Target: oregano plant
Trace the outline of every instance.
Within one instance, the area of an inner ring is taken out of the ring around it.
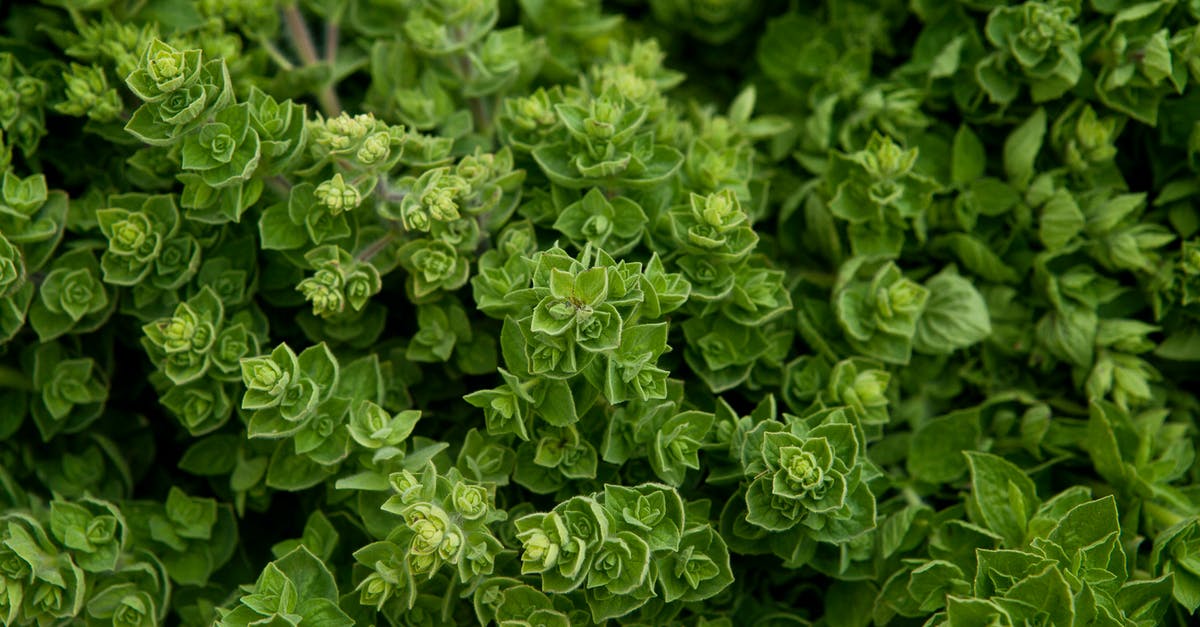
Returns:
[[[1172,0],[35,0],[0,3],[0,625],[368,626],[629,627],[1196,625],[1200,601],[1200,90],[1200,2]]]

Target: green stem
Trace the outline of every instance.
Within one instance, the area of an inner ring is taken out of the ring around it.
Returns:
[[[913,489],[909,486],[906,486],[900,491],[907,504],[914,506],[923,505],[925,500]]]
[[[391,231],[373,242],[369,244],[355,255],[355,259],[360,262],[369,262],[395,240],[398,232],[396,231]]]
[[[486,135],[490,133],[491,127],[491,116],[488,103],[484,97],[475,97],[467,99],[474,121],[476,132]]]
[[[285,71],[291,71],[295,69],[295,64],[272,42],[263,37],[259,37],[258,42],[263,48],[271,59]]]
[[[329,20],[325,26],[325,60],[330,66],[332,72],[336,62],[339,47],[340,31],[339,24],[333,20]]]
[[[28,391],[32,391],[34,388],[32,380],[22,372],[9,366],[0,365],[0,388],[4,388]]]
[[[291,182],[281,175],[278,175],[266,178],[265,182],[282,197],[286,199],[290,196],[291,189],[293,186]]]
[[[314,42],[298,5],[293,3],[283,8],[283,14],[288,34],[303,63],[307,65],[315,65],[318,61],[318,55]]]
[[[1143,511],[1154,520],[1160,524],[1165,528],[1177,524],[1186,518],[1169,509],[1151,501],[1143,501]]]
[[[290,39],[305,66],[313,66],[321,63],[316,47],[303,15],[297,4],[290,4],[283,9],[284,22]],[[316,95],[321,110],[327,117],[334,117],[341,113],[342,109],[331,78],[330,82],[323,86]]]

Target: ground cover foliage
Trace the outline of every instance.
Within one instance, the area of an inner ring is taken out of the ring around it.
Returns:
[[[859,0],[822,2],[731,0],[48,0],[0,4],[0,625],[419,625],[956,626],[1191,625],[1200,602],[1200,496],[1196,458],[1200,291],[1200,3],[1187,0]]]

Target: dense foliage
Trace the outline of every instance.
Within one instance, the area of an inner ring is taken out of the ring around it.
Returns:
[[[1200,177],[1200,2],[1192,0],[273,0],[45,0],[0,3],[0,625],[497,625],[502,627],[641,626],[1139,626],[1193,624],[1200,601]]]

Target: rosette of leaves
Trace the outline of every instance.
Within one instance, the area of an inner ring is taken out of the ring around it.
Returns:
[[[370,449],[399,446],[411,433],[421,415],[420,410],[404,410],[393,415],[371,400],[364,400],[351,411],[348,427],[350,435],[358,445]]]
[[[84,610],[89,618],[98,621],[108,621],[122,627],[148,627],[163,622],[169,609],[170,587],[165,569],[154,557],[147,557],[144,553],[135,557],[126,555],[127,562],[116,572],[108,573],[99,581],[89,581],[89,595]]]
[[[486,427],[489,435],[498,436],[511,433],[525,440],[529,439],[529,426],[535,415],[535,407],[539,406],[549,394],[552,385],[543,385],[540,379],[524,381],[519,377],[502,368],[497,368],[503,383],[496,388],[474,391],[464,396],[465,402],[483,410]],[[564,388],[560,386],[553,386],[555,392],[560,393]],[[568,408],[575,409],[572,402]],[[507,335],[512,339],[512,332]],[[565,392],[570,393],[568,387]]]
[[[55,500],[50,503],[49,529],[56,542],[70,552],[74,560],[85,572],[98,573],[116,570],[126,548],[127,538],[124,519],[119,509],[109,502],[86,497],[77,501]]]
[[[477,103],[482,96],[510,92],[527,85],[532,78],[539,73],[547,52],[545,43],[541,38],[531,37],[521,26],[494,30],[478,45],[477,58],[472,59],[472,71],[462,88],[463,95],[470,99],[467,104]]]
[[[502,487],[510,483],[511,475],[516,462],[516,452],[500,438],[492,438],[475,429],[470,429],[464,439],[464,443],[458,454],[455,466],[464,477],[473,481],[492,484]]]
[[[201,249],[191,234],[179,232],[180,226],[179,214],[172,196],[166,195],[144,196],[140,194],[110,197],[110,207],[97,211],[96,216],[101,232],[109,242],[101,258],[101,265],[106,283],[123,286],[134,286],[149,280],[154,286],[164,290],[176,289],[191,277],[198,268]],[[167,249],[173,250],[177,254],[163,255]],[[172,242],[177,238],[187,241]]]
[[[745,542],[761,545],[759,549],[772,551],[790,565],[801,565],[811,560],[819,544],[848,545],[876,526],[876,499],[869,484],[880,472],[865,456],[863,436],[840,407],[816,413],[805,419],[785,418],[785,422],[767,420],[755,426],[742,438],[738,452],[747,484],[727,505],[722,517],[722,528]]]
[[[616,404],[635,399],[644,401],[666,398],[669,372],[658,365],[660,357],[672,349],[668,344],[668,323],[654,323],[630,325],[625,327],[621,344],[608,355],[601,392],[609,403]]]
[[[728,550],[708,523],[687,521],[684,504],[675,490],[664,485],[647,483],[631,487],[606,485],[601,499],[576,496],[557,505],[551,512],[530,514],[516,520],[517,538],[522,545],[521,572],[540,575],[544,592],[563,594],[582,588],[592,621],[600,622],[629,614],[649,601],[660,587],[665,601],[699,601],[716,595],[732,582]]]
[[[416,179],[409,177],[396,184],[402,199],[397,204],[383,203],[379,205],[381,216],[400,222],[406,230],[429,233],[432,240],[454,248],[459,254],[473,252],[478,247],[485,229],[495,231],[510,217],[520,198],[520,184],[525,172],[512,169],[513,162],[511,152],[506,149],[496,154],[477,153],[465,157],[454,167],[446,166],[429,170]],[[406,248],[401,248],[402,264]]]
[[[164,370],[151,374],[151,382],[159,392],[159,401],[194,435],[200,435],[217,429],[232,416],[237,394],[234,385],[240,381],[240,359],[259,354],[259,345],[267,339],[266,320],[254,315],[253,310],[244,309],[236,312],[218,329],[212,346],[208,353],[209,367],[203,376],[184,384],[177,384]]]
[[[507,146],[522,153],[530,153],[538,146],[551,140],[561,126],[555,106],[564,102],[566,98],[561,87],[554,86],[549,88],[540,87],[527,95],[506,98],[496,116],[497,131],[504,140]]]
[[[584,585],[588,579],[590,563],[595,559],[595,553],[609,534],[609,518],[599,503],[593,497],[575,496],[559,504],[550,512],[530,514],[514,521],[518,539],[522,546],[522,574],[540,574],[542,591],[554,593],[568,593]]]
[[[1194,70],[1189,68],[1195,55],[1194,31],[1184,30],[1171,32],[1173,6],[1169,3],[1140,3],[1129,7],[1115,6],[1107,30],[1098,43],[1101,62],[1095,81],[1096,94],[1106,106],[1145,124],[1154,125],[1158,122],[1159,111],[1165,97],[1182,94],[1190,78],[1194,80]]]
[[[665,601],[669,603],[677,601],[687,603],[712,598],[723,592],[735,580],[729,565],[729,553],[725,541],[710,525],[690,525],[680,538],[680,550],[658,553],[654,562],[657,573],[657,580]]]
[[[525,171],[514,167],[515,163],[511,148],[505,147],[493,153],[486,153],[477,148],[474,153],[462,157],[454,167],[454,173],[469,185],[469,193],[464,196],[462,208],[467,215],[482,217],[483,226],[493,232],[506,222],[521,201]]]
[[[506,313],[517,315],[522,314],[509,302],[508,294],[514,290],[523,289],[528,285],[531,275],[531,268],[526,258],[536,252],[536,235],[532,222],[520,221],[505,227],[495,238],[495,247],[480,255],[478,261],[478,271],[471,280],[473,296],[478,310],[493,318],[503,319]]]
[[[408,231],[430,232],[435,223],[445,223],[457,220],[465,213],[467,198],[473,194],[472,186],[465,178],[455,173],[453,168],[447,166],[428,170],[415,179],[408,182],[411,188],[399,205],[399,218]]]
[[[1162,619],[1173,584],[1170,574],[1154,578],[1130,578],[1120,532],[1120,514],[1113,496],[1093,500],[1089,490],[1082,487],[1071,488],[1042,503],[1031,480],[1021,469],[1000,457],[984,453],[966,453],[972,476],[973,504],[981,523],[1003,540],[1003,548],[977,551],[974,581],[969,597],[966,590],[947,596],[945,613],[935,617],[936,624],[952,624],[975,617],[991,615],[1014,625],[1039,613],[1058,623],[1073,623],[1081,616],[1109,616],[1119,620],[1151,624]]]
[[[594,363],[601,366],[606,363],[600,356],[630,365],[632,377],[650,365],[648,356],[641,364],[633,363],[648,353],[653,356],[666,350],[653,343],[648,347],[637,347],[625,342],[625,349],[621,350],[624,329],[639,316],[645,297],[643,286],[649,286],[640,263],[615,262],[606,252],[587,247],[576,260],[558,248],[539,253],[531,260],[533,266],[531,286],[509,293],[507,300],[514,311],[534,311],[518,320],[509,317],[500,341],[509,369],[520,376],[547,377],[554,379],[570,379]],[[650,336],[637,335],[643,340]],[[511,332],[519,330],[519,337]]]
[[[24,324],[27,310],[35,292],[35,286],[27,281],[26,267],[21,251],[0,233],[0,341],[7,341],[18,332]]]
[[[1153,274],[1161,264],[1162,254],[1159,250],[1176,239],[1176,235],[1164,225],[1146,223],[1142,218],[1146,209],[1144,194],[1100,194],[1083,195],[1080,210],[1086,224],[1082,230],[1088,239],[1088,251],[1097,262],[1107,269],[1124,270]]]
[[[392,492],[381,508],[383,512],[400,517],[403,521],[396,526],[394,516],[383,529],[386,537],[355,552],[355,559],[369,570],[357,587],[359,604],[377,609],[392,620],[413,608],[419,601],[421,585],[448,567],[448,575],[465,584],[480,581],[491,574],[503,546],[490,529],[491,524],[505,519],[505,513],[495,508],[494,493],[488,486],[467,481],[454,468],[442,474],[433,464],[427,464],[415,474],[406,470],[394,473],[388,479]]]
[[[596,477],[598,462],[597,451],[577,425],[572,424],[561,427],[555,426],[539,428],[534,434],[535,438],[520,444],[516,451],[518,460],[513,475],[513,481],[535,493],[550,494],[563,487],[568,480],[592,479]],[[547,402],[542,402],[546,414],[554,415]]]
[[[575,272],[550,267],[546,288],[547,293],[536,306],[529,323],[530,331],[543,337],[565,337],[567,345],[591,352],[598,352],[615,349],[619,346],[622,321],[619,313],[612,304],[607,303],[609,271],[604,267],[595,267]]]
[[[277,100],[256,86],[252,86],[246,100],[249,106],[251,126],[258,136],[261,144],[261,159],[258,170],[265,175],[283,174],[297,164],[308,149],[309,130],[307,124],[307,107],[289,100]]]
[[[454,364],[466,374],[483,374],[496,372],[496,345],[495,338],[470,324],[465,308],[454,298],[447,298],[439,302],[419,306],[417,312],[418,330],[409,341],[405,354],[406,359],[416,362],[447,362],[454,356]]]
[[[839,272],[832,298],[833,312],[848,344],[859,354],[894,364],[904,364],[910,361],[914,336],[917,332],[918,322],[930,297],[929,289],[904,277],[900,269],[891,261],[881,263],[860,257],[855,257],[843,264]]]
[[[648,458],[653,460],[653,469],[665,483],[678,485],[682,482],[689,463],[694,467],[701,446],[706,440],[713,423],[711,414],[692,410],[680,411],[683,400],[683,383],[678,380],[667,380],[663,397],[655,399],[633,399],[615,409],[608,418],[600,448],[603,460],[611,464],[623,465],[635,458]],[[671,426],[663,432],[669,421]]]
[[[40,77],[36,67],[31,71],[22,64],[15,54],[8,52],[0,53],[0,129],[9,133],[14,144],[22,149],[25,154],[30,155],[37,149],[42,137],[47,134],[45,115],[45,105],[49,90],[48,82]]]
[[[1052,144],[1061,155],[1064,162],[1071,169],[1080,172],[1099,169],[1105,172],[1118,152],[1115,143],[1124,129],[1127,119],[1118,115],[1104,115],[1096,111],[1091,105],[1078,101],[1068,107],[1053,124],[1050,135]]]
[[[1200,606],[1200,570],[1196,563],[1197,548],[1200,543],[1200,528],[1197,524],[1197,519],[1193,517],[1183,519],[1161,531],[1155,536],[1150,561],[1154,572],[1168,576],[1173,585],[1173,598],[1188,611],[1194,613]]]
[[[554,224],[554,228],[570,239],[573,244],[582,249],[588,244],[603,249],[616,256],[626,253],[639,243],[647,220],[645,213],[637,203],[624,196],[608,199],[598,188],[593,188],[579,200],[564,207]]]
[[[203,435],[219,428],[233,415],[236,393],[228,382],[222,382],[210,377],[204,377],[184,385],[175,384],[166,375],[156,380],[152,378],[152,382],[160,392],[159,401],[193,436]]]
[[[182,585],[205,585],[211,576],[232,557],[237,545],[238,530],[232,507],[215,499],[191,496],[177,487],[171,487],[164,502],[132,501],[122,503],[121,510],[124,515],[132,547],[150,550],[162,563],[173,582]]]
[[[739,200],[732,189],[725,189],[708,195],[690,194],[688,205],[674,209],[670,215],[670,224],[675,241],[687,254],[708,259],[712,263],[731,265],[746,258],[758,243],[758,237],[750,225]],[[702,293],[697,292],[697,297],[712,299],[721,297],[707,290]],[[686,270],[691,266],[681,264]]]
[[[162,101],[173,92],[188,87],[198,79],[203,67],[203,54],[200,49],[180,50],[160,40],[150,41],[144,52],[140,63],[126,79],[127,86],[141,99],[148,102]]]
[[[123,109],[120,95],[116,89],[109,86],[105,68],[71,63],[68,70],[61,74],[66,87],[65,99],[54,104],[55,111],[77,117],[87,117],[97,122],[111,122],[118,118]]]
[[[300,172],[313,173],[331,163],[374,174],[380,174],[391,170],[402,157],[401,149],[409,140],[402,126],[391,126],[369,114],[352,115],[347,112],[339,115],[306,120],[309,139],[308,148],[313,165]]]
[[[470,276],[470,258],[454,246],[442,240],[423,238],[419,238],[406,243],[397,252],[397,260],[408,272],[407,288],[414,302],[421,303],[433,299],[439,291],[454,291],[466,284]]]
[[[531,627],[535,625],[543,625],[547,627],[567,627],[574,624],[571,613],[562,609],[563,603],[557,604],[549,597],[533,586],[521,584],[515,579],[504,577],[496,577],[486,581],[483,585],[476,589],[474,603],[476,616],[480,621],[485,623],[493,620],[506,627]]]
[[[667,272],[666,268],[658,254],[654,253],[645,265],[641,279],[644,298],[641,308],[642,314],[649,319],[659,319],[685,305],[692,293],[692,284],[680,272]]]
[[[167,146],[178,143],[188,134],[204,123],[205,119],[227,107],[234,99],[229,71],[223,58],[204,62],[201,49],[180,50],[161,40],[155,38],[146,48],[140,63],[125,79],[126,84],[144,103],[133,112],[124,129],[148,145]]]
[[[257,132],[251,124],[251,105],[246,102],[227,107],[214,115],[212,119],[184,138],[181,150],[181,166],[184,171],[197,173],[205,185],[216,188],[228,186],[245,181],[251,177],[261,158],[261,143]]]
[[[339,597],[337,584],[328,567],[305,546],[298,546],[290,552],[267,565],[253,585],[244,585],[237,605],[231,609],[220,609],[216,624],[222,627],[240,627],[268,623],[289,625],[314,624],[349,627],[355,624],[354,620],[338,607]]]
[[[788,365],[783,396],[789,407],[799,415],[807,415],[826,408],[846,407],[850,412],[855,422],[870,437],[879,437],[882,429],[890,420],[889,405],[889,389],[893,375],[879,363],[869,359],[854,357],[840,361],[831,366],[819,356],[801,356]]]
[[[656,143],[651,128],[646,125],[648,111],[645,106],[636,105],[616,93],[610,92],[584,98],[577,103],[568,102],[556,105],[555,110],[562,125],[561,140],[557,143],[539,145],[532,151],[532,155],[548,178],[555,184],[576,189],[595,186],[644,188],[660,184],[676,173],[683,160],[681,153],[673,147]]]
[[[334,474],[352,451],[352,441],[370,442],[362,421],[374,422],[379,418],[362,414],[369,409],[362,406],[364,399],[374,405],[384,404],[383,368],[378,359],[360,358],[342,366],[324,342],[308,347],[297,356],[286,343],[275,348],[269,355],[243,359],[241,363],[243,383],[248,387],[240,405],[249,417],[247,431],[249,438],[265,438],[277,441],[265,477],[268,486],[276,489],[299,490],[313,486]]]
[[[32,388],[34,399],[30,404],[31,416],[43,440],[47,441],[61,433],[75,433],[84,429],[102,415],[109,392],[109,373],[90,356],[74,357],[60,342],[28,346],[22,357],[22,362],[27,371],[32,373]]]
[[[45,175],[35,174],[22,178],[11,169],[3,168],[4,172],[0,188],[0,230],[11,243],[22,248],[28,272],[36,271],[46,264],[63,236],[68,214],[68,196],[59,190],[48,190]],[[4,154],[0,148],[0,158]]]
[[[314,274],[300,282],[297,288],[312,305],[313,315],[329,318],[343,313],[348,305],[351,310],[360,311],[366,306],[370,298],[381,290],[381,279],[378,271],[372,264],[360,261],[337,245],[327,245],[312,249],[305,254],[305,260],[314,268]]]
[[[358,206],[363,198],[357,187],[348,185],[339,174],[317,186],[310,182],[301,182],[291,187],[286,201],[267,207],[260,216],[258,228],[263,248],[274,250],[292,250],[302,248],[309,242],[320,245],[330,241],[343,240],[353,233],[347,212]]]
[[[694,373],[715,393],[723,392],[744,383],[750,376],[757,362],[767,356],[769,348],[778,341],[790,341],[775,333],[778,322],[755,326],[743,325],[723,315],[708,315],[689,318],[681,324],[686,340],[683,353],[685,360]]]
[[[405,355],[409,360],[420,362],[444,362],[449,360],[460,334],[470,337],[470,326],[464,310],[456,304],[444,308],[438,304],[420,306],[418,310],[418,323],[419,329],[410,342]]]
[[[992,101],[1002,105],[1010,104],[1018,96],[1022,83],[1027,84],[1034,103],[1057,99],[1074,87],[1082,75],[1083,65],[1080,53],[1082,44],[1080,30],[1074,21],[1080,12],[1080,3],[1075,0],[1054,0],[1047,2],[1033,0],[1016,6],[996,7],[989,14],[984,34],[996,50],[979,62],[975,70],[977,81]]]
[[[736,322],[747,326],[760,326],[773,320],[792,309],[791,294],[784,284],[786,272],[771,266],[763,255],[754,255],[738,269],[734,279],[733,289],[722,303],[721,311],[723,315]]]
[[[177,306],[172,316],[154,321],[141,327],[145,334],[141,343],[164,375],[177,385],[184,385],[204,377],[214,363],[218,338],[225,336],[225,310],[222,301],[211,288],[205,287],[186,301]]]
[[[914,170],[919,153],[916,148],[905,150],[889,137],[874,133],[864,149],[850,154],[831,152],[825,180],[832,195],[828,204],[829,211],[836,217],[849,222],[848,233],[852,250],[859,255],[879,254],[893,256],[898,255],[910,222],[918,219],[926,212],[939,185],[935,180]]]
[[[420,54],[431,57],[442,57],[459,52],[486,36],[492,29],[499,16],[499,8],[496,2],[479,2],[464,6],[454,2],[437,0],[421,5],[419,9],[410,12],[402,27],[411,44]]]
[[[4,594],[0,596],[0,617],[8,624],[52,624],[67,621],[79,615],[86,597],[85,573],[73,560],[70,551],[59,549],[41,523],[31,515],[14,511],[0,517],[0,561],[3,565],[0,580],[4,585]]]
[[[48,266],[36,298],[28,310],[28,320],[41,341],[49,341],[66,334],[88,333],[97,329],[107,321],[115,309],[117,302],[115,290],[102,282],[100,265],[92,251],[86,248],[80,248],[56,257]]]
[[[690,194],[689,211],[681,208],[672,211],[670,223],[677,249],[685,252],[674,260],[682,274],[691,285],[690,301],[696,304],[689,309],[695,314],[706,315],[719,303],[724,318],[749,327],[757,327],[791,308],[791,298],[783,284],[783,272],[769,268],[765,258],[751,256],[758,240],[733,189],[727,188],[704,196]]]
[[[1194,444],[1180,436],[1187,424],[1171,420],[1168,411],[1153,407],[1131,411],[1105,399],[1092,399],[1089,403],[1089,416],[1087,426],[1087,449],[1095,471],[1124,496],[1146,500],[1145,506],[1152,509],[1166,507],[1167,512],[1189,512],[1191,505],[1178,483],[1185,478],[1188,461],[1196,456]]]
[[[308,138],[305,107],[289,100],[279,101],[252,85],[245,105],[250,111],[250,130],[258,135],[259,143],[258,165],[253,167],[254,172],[264,175],[281,175],[287,167],[295,167],[306,153]],[[215,224],[240,221],[242,214],[256,202],[263,191],[263,178],[255,178],[236,180],[229,184],[215,187],[210,184],[211,175],[198,172],[183,172],[178,177],[184,184],[181,200],[189,220]],[[286,232],[276,237],[288,237]],[[222,103],[221,108],[227,107],[227,103]]]

